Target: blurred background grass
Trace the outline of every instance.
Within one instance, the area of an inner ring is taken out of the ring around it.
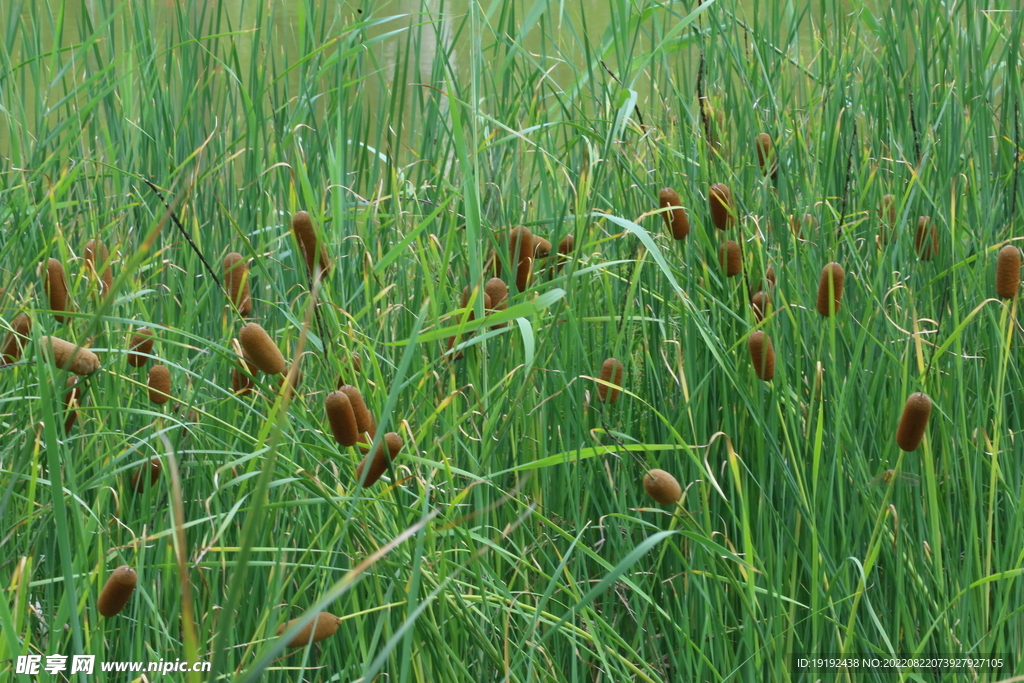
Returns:
[[[32,339],[49,334],[93,346],[104,368],[84,382],[76,426],[64,434],[64,379],[29,344],[23,362],[0,369],[2,580],[0,660],[27,653],[95,654],[99,660],[203,659],[217,680],[810,681],[819,677],[792,669],[792,653],[1019,655],[1024,649],[1021,326],[1017,302],[994,299],[995,251],[1021,230],[1020,54],[1022,13],[1013,3],[711,2],[419,2],[329,5],[268,2],[1,2],[0,13],[0,272],[4,333],[20,311],[32,317]],[[303,343],[301,390],[287,403],[266,375],[249,397],[230,392],[239,319],[144,179],[156,185],[215,272],[231,250],[250,260],[254,314],[291,361]],[[528,291],[511,290],[514,324],[493,330],[455,316],[463,287],[479,282],[493,247],[509,283],[508,228],[519,223],[555,243],[574,235],[572,261],[559,271],[539,258]],[[322,406],[339,377],[358,385],[384,431],[399,431],[407,444],[384,482],[360,491],[353,472],[362,455],[333,443]],[[292,213],[308,209],[334,262],[313,317],[305,265],[288,228]],[[127,336],[143,324],[159,332],[153,355],[171,369],[174,399],[161,407],[148,402],[145,370],[126,365]],[[276,626],[319,608],[343,618],[335,637],[285,657]],[[923,390],[935,404],[923,447],[902,457],[893,437],[906,396]],[[94,602],[108,574],[121,563],[137,568],[140,587],[115,619],[100,618]],[[49,310],[37,265],[51,256],[63,262],[77,312],[62,326]],[[814,308],[819,272],[831,260],[848,272],[841,310],[826,320]],[[82,256],[88,239],[103,239],[113,255],[114,296],[102,298]],[[640,483],[651,466],[672,472],[685,489],[678,508],[654,505]],[[724,236],[711,225],[706,192],[715,181],[731,186],[739,224]],[[663,186],[679,191],[693,230],[675,243],[656,210]],[[768,332],[778,356],[774,382],[756,379],[745,341],[755,328]],[[624,362],[624,393],[614,405],[597,402],[594,378],[606,357]],[[757,323],[747,298],[770,264],[778,277],[767,319]],[[913,231],[921,214],[938,226],[939,254],[927,262],[916,256]],[[744,275],[726,279],[716,257],[725,238],[742,242]],[[774,182],[759,169],[753,136],[771,134],[780,166]],[[136,494],[130,475],[151,456],[165,464],[158,484]],[[877,209],[884,194],[894,195],[897,230],[885,243]],[[451,325],[463,324],[463,360],[444,354]],[[1024,669],[1019,656],[979,680],[1000,680]],[[906,673],[906,680],[963,680],[962,673]],[[789,216],[813,215],[797,240]],[[894,681],[892,672],[872,671],[863,680]],[[907,475],[878,486],[887,468]]]

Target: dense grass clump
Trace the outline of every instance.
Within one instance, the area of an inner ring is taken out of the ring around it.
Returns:
[[[499,681],[503,683],[602,683],[1012,680],[1023,675],[1024,367],[1019,250],[1024,238],[1024,134],[1020,3],[838,0],[315,2],[311,1],[7,2],[0,14],[0,561],[0,681],[14,680],[19,655],[94,654],[99,661],[204,661],[212,671],[168,676],[184,683]],[[999,671],[801,670],[798,655],[918,657],[1004,655]],[[138,589],[113,620],[94,607],[109,570],[121,564],[138,571]],[[334,635],[310,645],[325,610]],[[932,410],[906,409],[912,392],[928,395]],[[296,616],[313,624],[296,641]]]

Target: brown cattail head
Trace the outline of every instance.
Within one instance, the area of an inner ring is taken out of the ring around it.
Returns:
[[[845,277],[844,269],[840,264],[833,262],[825,265],[820,276],[817,298],[817,309],[820,314],[827,317],[834,313],[839,311],[842,297]],[[832,289],[830,293],[830,282]]]
[[[797,239],[802,239],[804,227],[809,235],[813,235],[817,225],[817,220],[812,214],[804,213],[801,219],[794,215],[790,216],[790,224],[792,232]]]
[[[752,363],[758,378],[764,381],[770,381],[774,378],[775,366],[775,353],[770,339],[763,330],[758,330],[750,335],[748,342]]]
[[[910,452],[915,451],[919,446],[923,438],[929,418],[932,406],[930,398],[922,392],[910,394],[905,404],[898,427],[896,437],[897,444],[903,451]]]
[[[508,299],[508,290],[504,281],[499,278],[491,278],[485,285],[485,293],[490,301],[490,309],[498,311],[507,309]]]
[[[765,274],[766,279],[771,285],[773,288],[776,284],[776,275],[775,271],[774,266],[769,266]]]
[[[673,505],[680,499],[682,492],[680,485],[673,475],[661,469],[652,469],[646,473],[643,482],[644,487],[649,496],[661,505]]]
[[[1021,254],[1019,249],[1013,245],[1006,245],[998,253],[996,276],[996,291],[998,296],[1005,299],[1012,299],[1017,293],[1020,287]]]
[[[169,400],[171,391],[171,377],[169,369],[165,366],[160,364],[156,364],[150,368],[148,375],[148,391],[151,402],[161,406]]]
[[[249,273],[247,263],[241,255],[235,252],[231,252],[225,258],[223,263],[225,287],[233,304],[238,310],[242,317],[246,317],[251,313],[252,307],[249,279]]]
[[[308,644],[318,642],[332,636],[338,629],[341,619],[334,615],[327,612],[319,612],[313,620],[308,623],[287,643],[287,647],[304,647]],[[300,620],[294,619],[285,624],[281,624],[277,630],[277,635],[280,635]]]
[[[369,468],[363,486],[368,487],[374,484],[387,471],[388,463],[397,456],[404,444],[403,439],[396,433],[392,432],[386,434],[373,457],[367,455],[356,468],[355,476],[357,481],[362,479],[364,469],[370,460]]]
[[[727,277],[732,277],[739,274],[742,270],[742,258],[740,246],[737,242],[730,240],[720,246],[719,253],[719,264],[726,273]]]
[[[755,144],[757,151],[759,164],[763,175],[767,176],[770,174],[773,179],[777,177],[778,168],[778,164],[775,158],[772,137],[767,133],[760,133],[755,138]]]
[[[558,246],[558,263],[557,270],[560,271],[564,264],[570,260],[571,260],[571,254],[574,248],[574,237],[571,235],[566,235],[560,242]]]
[[[64,427],[65,433],[69,433],[76,422],[77,418],[77,403],[79,396],[79,391],[76,386],[79,379],[77,375],[70,375],[66,381],[66,389],[68,389],[65,395],[64,400],[66,415]]]
[[[602,364],[599,377],[603,382],[607,382],[622,387],[623,367],[621,362],[614,358],[608,358]],[[621,390],[610,387],[605,384],[598,383],[598,396],[600,401],[604,401],[617,402]]]
[[[716,228],[723,230],[730,228],[735,224],[735,210],[733,206],[730,188],[722,183],[716,183],[710,186],[708,197],[710,210],[712,221]]]
[[[550,241],[542,237],[534,235],[534,251],[533,256],[535,259],[548,257],[550,254],[552,245]]]
[[[683,239],[689,234],[690,228],[687,214],[682,207],[682,203],[678,194],[673,188],[662,188],[659,193],[659,203],[661,208],[673,207],[669,211],[662,214],[667,227],[670,231],[674,239],[679,240]]]
[[[755,318],[758,322],[762,321],[770,303],[770,297],[768,293],[762,290],[755,293],[752,298],[751,305]]]
[[[470,306],[470,303],[472,292],[469,286],[465,286],[463,292],[461,302],[461,308],[466,308]],[[484,310],[491,310],[492,304],[491,297],[487,294],[486,289],[483,295]],[[475,311],[471,307],[468,320],[471,321],[475,319]]]
[[[74,310],[73,306],[70,301],[68,288],[63,267],[60,261],[51,257],[46,264],[45,287],[49,302],[50,309],[55,311],[54,317],[60,323],[66,322],[69,318],[58,313],[62,311],[70,312]]]
[[[325,246],[319,243],[317,236],[309,215],[307,211],[298,211],[292,218],[292,229],[306,264],[310,279],[314,276],[317,260],[322,273],[321,277],[325,277],[329,269],[329,263]]]
[[[358,388],[352,385],[344,385],[338,389],[348,397],[357,425],[357,429],[360,434],[368,434],[371,438],[375,436],[376,428],[373,416],[366,404],[362,395]]]
[[[97,610],[105,617],[110,618],[120,613],[127,603],[136,587],[138,578],[135,570],[125,565],[116,569],[110,576],[104,586],[97,601]]]
[[[516,282],[518,290],[522,292],[526,290],[532,280],[532,272],[533,258],[527,258],[520,261],[516,269]]]
[[[129,352],[127,355],[127,361],[130,366],[135,367],[141,367],[147,363],[152,352],[154,341],[154,333],[149,329],[144,327],[138,329],[131,337],[129,343]]]
[[[56,337],[49,337],[45,336],[40,338],[39,342],[44,350],[50,353],[55,366],[62,369],[66,369],[78,375],[89,375],[97,371],[100,367],[100,362],[96,354],[86,348],[76,348],[75,344]]]
[[[514,265],[532,256],[534,252],[533,236],[531,231],[524,226],[516,226],[511,230],[509,239],[510,259],[510,263]]]
[[[357,420],[348,396],[343,391],[335,391],[328,395],[325,402],[325,407],[334,438],[339,445],[346,447],[354,446],[357,442],[359,433]]]
[[[103,242],[97,239],[91,239],[86,243],[84,256],[87,264],[91,271],[98,276],[103,286],[102,293],[105,295],[111,291],[113,283],[112,272],[109,263],[109,253]],[[102,267],[102,274],[98,273]]]
[[[939,242],[937,226],[931,220],[929,216],[921,216],[918,221],[915,239],[915,249],[920,259],[926,261],[930,260],[938,254]]]
[[[265,373],[272,375],[281,373],[285,368],[286,362],[281,352],[271,339],[265,330],[258,323],[250,322],[241,328],[238,338],[241,346],[255,365]]]
[[[131,487],[137,493],[143,493],[147,480],[151,488],[155,486],[159,479],[162,469],[161,461],[157,458],[152,458],[139,466],[133,474],[131,480]]]
[[[26,313],[21,313],[14,318],[11,324],[12,331],[6,335],[2,350],[2,359],[3,363],[12,363],[16,361],[20,358],[25,345],[31,330],[31,319]]]

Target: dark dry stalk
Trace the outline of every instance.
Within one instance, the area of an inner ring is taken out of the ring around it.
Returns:
[[[143,176],[138,176],[156,194],[167,210],[172,220],[193,250],[198,256],[205,267],[208,273],[220,289],[223,291],[223,285],[197,246],[193,241],[190,235],[180,222],[174,211],[167,202],[156,186]]]
[[[921,157],[919,141],[919,136],[916,124],[916,120],[914,108],[912,86],[908,88],[908,96],[910,112],[910,119],[914,136],[915,156],[916,154],[917,164],[919,165],[921,161]]]

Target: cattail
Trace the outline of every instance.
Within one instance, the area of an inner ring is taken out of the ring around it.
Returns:
[[[4,363],[12,363],[17,361],[21,356],[23,349],[31,330],[32,320],[26,313],[21,313],[14,318],[11,324],[12,331],[6,335],[2,352],[2,359]]]
[[[708,197],[712,221],[716,228],[721,230],[725,230],[731,227],[735,224],[735,220],[734,209],[730,190],[724,183],[716,183],[710,186]]]
[[[79,380],[78,376],[72,375],[67,378],[66,383],[66,387],[69,391],[65,394],[64,400],[66,415],[64,427],[65,433],[69,433],[76,422],[77,418],[77,414],[76,407],[79,394],[78,388],[76,386]]]
[[[1013,245],[1006,245],[998,253],[996,276],[996,291],[998,296],[1005,299],[1012,299],[1018,292],[1020,285],[1021,254],[1019,249]]]
[[[56,337],[45,336],[40,338],[39,342],[44,350],[48,350],[52,355],[54,365],[59,368],[68,370],[76,375],[89,375],[97,371],[100,367],[100,362],[96,354],[86,348],[78,348],[75,344]]]
[[[547,258],[550,254],[552,245],[550,241],[542,237],[534,235],[534,249],[533,258]]]
[[[758,378],[764,381],[770,381],[774,378],[775,366],[775,353],[770,339],[763,330],[758,330],[750,335],[748,342],[752,363]]]
[[[154,487],[159,480],[162,469],[161,461],[157,458],[152,458],[139,466],[133,474],[131,478],[131,486],[134,491],[141,494],[144,490],[148,479],[150,489]]]
[[[533,240],[533,236],[530,230],[524,226],[516,226],[511,230],[509,239],[510,257],[510,262],[514,264],[522,261],[529,257],[534,253]]]
[[[777,176],[778,168],[778,163],[774,159],[772,137],[767,133],[760,133],[755,138],[755,144],[757,151],[758,159],[762,174],[766,176],[770,175],[774,180]]]
[[[560,271],[563,265],[571,259],[571,254],[574,248],[574,237],[571,235],[566,235],[560,242],[558,246],[558,271]]]
[[[318,243],[318,239],[309,215],[307,211],[298,211],[292,218],[292,230],[305,261],[310,278],[314,276],[316,260],[319,256],[319,267],[322,272],[321,277],[326,277],[329,267],[329,263],[325,246]]]
[[[839,311],[842,297],[845,275],[843,268],[840,264],[833,262],[825,265],[820,276],[817,298],[817,310],[823,316],[827,317]],[[830,281],[833,289],[830,293]]]
[[[148,389],[149,397],[152,403],[159,405],[166,403],[170,399],[171,385],[171,377],[169,369],[165,366],[160,364],[156,364],[150,368],[148,375]]]
[[[765,276],[766,280],[770,282],[773,287],[776,285],[776,276],[774,266],[769,266],[766,272]]]
[[[753,310],[755,318],[758,322],[763,320],[769,304],[770,302],[770,297],[768,293],[762,290],[755,293],[751,301],[751,306]]]
[[[125,565],[118,568],[110,575],[101,592],[97,602],[97,610],[105,617],[110,618],[120,613],[127,603],[136,587],[138,578],[135,570]]]
[[[922,392],[910,394],[905,404],[897,430],[896,439],[898,446],[906,452],[913,452],[919,447],[926,429],[932,406],[930,398]]]
[[[673,505],[680,499],[682,492],[680,485],[673,475],[661,469],[653,469],[647,472],[643,480],[644,487],[649,496],[661,505]]]
[[[349,447],[357,444],[359,432],[355,415],[349,397],[343,391],[335,391],[328,395],[325,402],[325,407],[334,438],[339,445]]]
[[[518,263],[516,274],[516,283],[519,291],[525,291],[528,287],[532,279],[532,272],[533,258],[526,258]]]
[[[303,647],[310,643],[318,642],[335,634],[338,629],[341,619],[334,615],[327,612],[320,612],[309,622],[287,643],[287,647]],[[280,635],[301,619],[294,619],[278,626],[277,635]]]
[[[601,380],[622,387],[623,367],[621,362],[614,358],[608,358],[602,364],[599,376]],[[607,400],[613,403],[619,399],[620,390],[599,382],[598,387],[598,394],[599,400],[603,402]]]
[[[225,286],[232,302],[237,308],[241,317],[246,317],[251,313],[252,307],[249,279],[249,273],[247,264],[242,256],[235,252],[231,252],[225,258],[223,262]]]
[[[491,278],[485,285],[485,293],[490,302],[489,309],[497,311],[506,310],[508,301],[508,290],[504,281],[499,278]]]
[[[805,213],[799,220],[795,215],[790,216],[790,224],[792,232],[797,239],[802,239],[802,230],[805,225],[809,234],[813,234],[817,226],[817,221],[815,217],[809,213]]]
[[[139,329],[131,336],[129,344],[129,352],[127,355],[127,361],[130,366],[135,367],[140,367],[146,364],[152,351],[154,343],[154,333],[149,329],[144,327]]]
[[[67,283],[63,267],[60,261],[54,258],[50,258],[46,265],[45,290],[49,300],[50,309],[54,311],[64,311],[69,312],[73,311],[73,306],[70,301]],[[70,317],[55,313],[54,317],[60,323],[66,322]]]
[[[469,286],[465,286],[463,292],[461,302],[461,308],[465,308],[469,307],[472,292]],[[484,307],[485,311],[491,309],[492,303],[491,298],[485,291],[483,295],[484,301]],[[472,308],[469,313],[469,320],[471,321],[475,319],[475,312]]]
[[[286,363],[281,352],[271,339],[265,330],[258,323],[250,322],[241,328],[238,338],[241,346],[255,365],[265,373],[272,375],[278,374],[284,370]]]
[[[742,270],[742,258],[740,246],[734,241],[730,240],[720,246],[719,253],[719,259],[720,265],[726,272],[727,277],[732,277],[739,274]]]
[[[376,427],[373,416],[366,404],[362,395],[358,388],[352,385],[344,385],[337,390],[343,393],[348,397],[356,421],[357,429],[360,434],[368,434],[372,437],[375,435]]]
[[[939,245],[939,241],[937,228],[928,215],[919,217],[915,239],[915,248],[921,260],[928,261],[938,254]]]
[[[357,467],[355,474],[357,481],[362,479],[364,469],[370,460],[369,469],[362,487],[368,487],[374,484],[387,470],[389,462],[397,456],[404,444],[403,439],[396,433],[392,432],[386,434],[371,460],[370,455],[366,456]]]
[[[662,188],[659,193],[659,203],[661,208],[673,207],[671,210],[662,214],[665,220],[666,226],[676,240],[682,240],[688,235],[690,228],[687,214],[683,208],[678,194],[673,188]]]
[[[112,272],[109,263],[109,253],[103,242],[97,239],[91,239],[86,243],[85,250],[85,260],[91,270],[98,275],[103,286],[102,293],[105,295],[111,291],[113,283]],[[99,270],[102,266],[103,270],[102,275],[99,275]]]

